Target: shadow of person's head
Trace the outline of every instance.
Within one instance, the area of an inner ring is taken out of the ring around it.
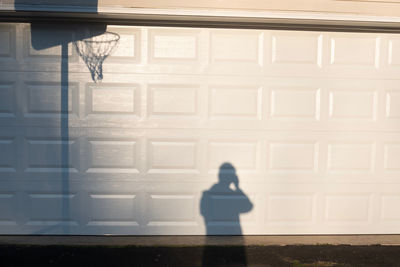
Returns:
[[[237,188],[238,182],[238,176],[237,176],[235,167],[230,163],[228,163],[226,162],[221,165],[219,169],[218,179],[218,183],[227,187],[228,187],[233,183]]]

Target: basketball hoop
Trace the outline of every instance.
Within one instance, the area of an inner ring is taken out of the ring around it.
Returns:
[[[104,32],[106,33],[96,36],[80,40],[74,41],[74,45],[77,51],[80,56],[84,61],[89,69],[91,73],[92,78],[94,82],[101,82],[103,78],[102,67],[104,61],[111,53],[118,43],[120,37],[118,34],[110,32]]]

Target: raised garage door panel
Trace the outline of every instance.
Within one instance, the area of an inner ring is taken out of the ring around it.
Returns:
[[[400,108],[400,37],[394,34],[176,28],[159,28],[108,26],[108,30],[120,34],[119,45],[103,63],[104,81],[94,84],[86,66],[71,42],[68,51],[68,73],[61,74],[61,46],[38,50],[31,46],[30,24],[0,24],[0,234],[125,234],[148,235],[180,234],[302,234],[399,233],[400,225]],[[232,168],[220,168],[226,161],[236,169],[241,192],[216,184],[219,176],[232,178]],[[43,40],[52,39],[52,32],[41,31]],[[61,85],[62,75],[68,75],[69,83]]]

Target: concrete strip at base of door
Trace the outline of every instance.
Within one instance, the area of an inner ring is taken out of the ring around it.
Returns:
[[[351,245],[355,246],[366,245],[371,245],[400,246],[400,235],[284,235],[262,236],[37,236],[15,235],[0,236],[0,245],[37,245],[41,246],[52,245],[61,245],[72,246],[79,245],[90,246],[94,245],[105,246],[201,246],[207,245],[218,246],[274,246],[297,245]]]

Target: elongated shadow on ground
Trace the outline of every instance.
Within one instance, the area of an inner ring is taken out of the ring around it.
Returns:
[[[235,263],[235,266],[246,266],[247,262],[244,244],[236,246],[234,249],[235,253],[231,255],[231,257],[227,259],[226,255],[222,255],[220,249],[210,246],[210,240],[212,235],[236,235],[240,240],[242,233],[242,229],[240,219],[240,214],[252,211],[253,205],[245,193],[240,189],[239,182],[235,167],[230,163],[224,163],[219,167],[218,182],[213,185],[207,190],[203,192],[200,207],[200,212],[203,217],[206,228],[206,243],[203,251],[202,266],[218,266],[220,265],[229,266],[229,262]]]

